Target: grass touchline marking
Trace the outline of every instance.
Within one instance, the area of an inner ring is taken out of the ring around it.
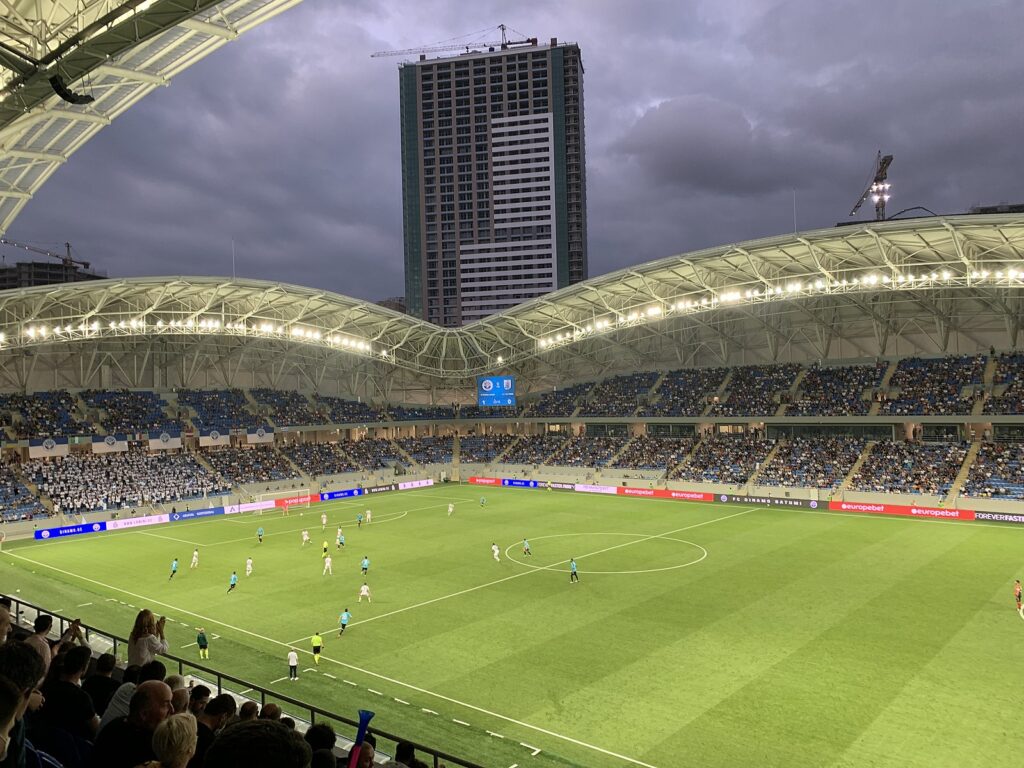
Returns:
[[[627,762],[645,768],[657,768],[652,765],[616,752],[486,709],[385,675],[334,659],[323,657],[329,662],[413,691],[505,721]],[[150,603],[163,606],[200,619],[207,623],[219,625],[278,646],[291,648],[293,644],[281,641],[157,600],[45,563],[11,552],[2,552],[14,558],[56,571],[72,578],[91,583],[104,588],[145,600]],[[702,526],[739,516],[761,508],[755,507],[722,517],[697,523],[668,533],[654,534],[651,538]],[[525,575],[534,571],[523,571],[501,581]],[[311,651],[302,650],[304,654],[311,655]],[[271,684],[287,679],[281,678]],[[463,592],[481,588],[477,587]],[[433,714],[438,713],[424,709]]]
[[[458,724],[465,726],[471,727],[470,724],[464,721],[458,719],[452,718],[452,721]]]

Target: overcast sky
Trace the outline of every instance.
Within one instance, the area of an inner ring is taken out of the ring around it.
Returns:
[[[375,50],[422,46],[505,23],[522,35],[578,42],[583,54],[591,276],[673,254],[793,230],[793,190],[798,229],[825,227],[844,220],[868,180],[877,149],[894,155],[890,212],[919,204],[939,213],[962,212],[974,203],[1024,202],[1024,53],[1019,2],[922,0],[802,0],[796,3],[767,0],[582,0],[499,2],[492,0],[308,0],[196,64],[106,127],[49,180],[7,232],[12,238],[56,248],[65,241],[109,275],[230,275],[233,238],[239,275],[321,287],[374,300],[404,293],[397,58],[369,58]],[[874,216],[867,203],[860,218]]]

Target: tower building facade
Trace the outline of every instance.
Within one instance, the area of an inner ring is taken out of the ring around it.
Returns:
[[[552,39],[548,45],[530,43],[439,59],[421,59],[400,67],[400,91],[406,303],[408,313],[445,327],[460,326],[587,278],[586,191],[582,65],[579,47]]]

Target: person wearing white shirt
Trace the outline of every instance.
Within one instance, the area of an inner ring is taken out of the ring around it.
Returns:
[[[287,656],[289,668],[289,679],[293,681],[298,679],[298,653],[293,649],[289,651]]]
[[[128,664],[141,666],[153,660],[159,654],[166,653],[169,646],[165,638],[164,629],[166,622],[166,617],[161,617],[158,621],[150,609],[143,609],[136,617],[135,624],[129,636],[128,651]]]

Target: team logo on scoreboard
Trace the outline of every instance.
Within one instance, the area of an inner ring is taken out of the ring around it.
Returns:
[[[489,392],[493,390],[494,384],[492,380],[488,379],[484,379],[481,383],[481,387],[484,391]]]

